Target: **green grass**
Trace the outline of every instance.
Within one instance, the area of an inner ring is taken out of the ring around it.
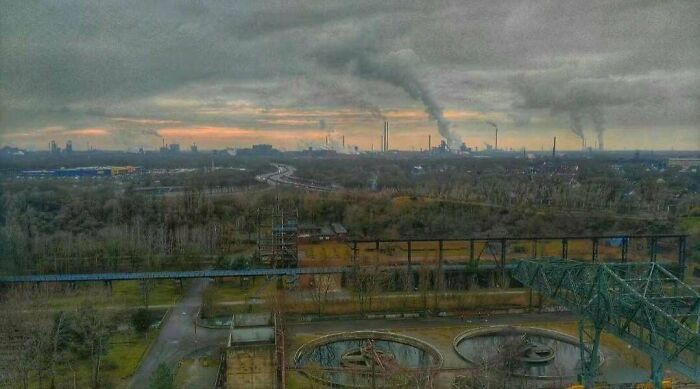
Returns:
[[[100,283],[94,284],[80,284],[74,289],[59,291],[46,290],[45,302],[48,308],[59,309],[73,309],[83,301],[89,299],[98,307],[125,307],[132,308],[144,305],[144,301],[138,281],[118,281],[112,283],[112,290]],[[172,280],[159,280],[154,282],[149,297],[149,306],[172,304],[178,300],[181,295],[180,286]]]
[[[700,216],[688,216],[680,218],[679,223],[680,227],[686,232],[692,234],[700,234]]]
[[[276,284],[275,281],[269,281],[261,277],[258,277],[253,280],[248,281],[248,283],[243,285],[237,280],[225,280],[211,284],[208,288],[207,292],[212,294],[213,299],[215,303],[231,301],[244,301],[249,298],[256,297],[265,297],[265,295],[269,293],[271,286],[273,290]]]
[[[152,329],[147,334],[119,333],[110,337],[110,343],[102,364],[101,375],[102,387],[119,388],[124,388],[128,386],[130,377],[134,374],[144,353],[150,345],[158,336],[158,330]],[[77,388],[89,387],[91,374],[90,360],[79,360],[75,366]],[[64,366],[58,373],[56,381],[57,387],[72,387],[74,378],[73,371]],[[41,387],[36,379],[30,384],[30,388],[48,388],[48,380],[44,378]]]
[[[105,372],[105,377],[120,387],[128,385],[129,379],[135,372],[142,357],[149,346],[156,338],[158,334],[158,330],[151,330],[144,335],[134,334],[123,334],[117,335],[112,338],[109,350],[104,363],[112,368]]]

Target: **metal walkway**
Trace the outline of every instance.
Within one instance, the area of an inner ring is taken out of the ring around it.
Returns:
[[[582,377],[587,388],[592,388],[597,377],[598,359],[598,350],[601,332],[605,330],[648,354],[652,360],[652,378],[656,387],[660,388],[664,365],[700,383],[700,295],[658,263],[586,263],[559,259],[519,261],[512,273],[514,278],[560,304],[583,318],[579,325],[583,366]]]
[[[285,268],[262,268],[239,270],[213,270],[191,271],[111,273],[79,274],[52,274],[8,276],[0,276],[0,284],[27,283],[74,282],[101,282],[158,279],[180,279],[203,278],[282,276],[287,276],[311,274],[336,274],[351,273],[358,270],[354,267],[346,266],[344,267]],[[465,265],[443,265],[442,270],[447,271],[457,271],[466,269]],[[369,268],[384,271],[396,271],[404,268],[397,266],[382,266]],[[436,269],[438,265],[413,265],[412,268],[417,271],[423,268]],[[496,270],[496,265],[480,265],[478,270]],[[515,265],[507,265],[506,268],[511,268]]]

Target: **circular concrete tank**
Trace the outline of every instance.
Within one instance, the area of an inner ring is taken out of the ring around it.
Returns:
[[[573,378],[580,372],[580,355],[579,340],[575,337],[555,331],[539,328],[504,326],[479,327],[465,332],[455,338],[453,346],[457,354],[472,365],[498,371],[512,376],[543,380]]]
[[[408,336],[385,332],[369,331],[357,331],[329,335],[313,340],[305,344],[296,352],[294,360],[297,368],[309,378],[333,387],[358,388],[366,388],[370,387],[385,388],[409,386],[416,387],[427,381],[431,375],[431,369],[438,369],[442,364],[443,357],[436,349],[424,342]]]

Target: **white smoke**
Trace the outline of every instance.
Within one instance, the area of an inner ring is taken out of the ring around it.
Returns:
[[[320,61],[327,66],[338,68],[345,68],[351,71],[354,75],[367,79],[379,80],[403,89],[410,97],[422,103],[425,107],[425,111],[437,123],[438,131],[451,147],[458,147],[462,143],[460,138],[451,131],[449,122],[444,116],[442,107],[437,103],[431,93],[418,77],[415,70],[416,65],[419,61],[418,56],[410,49],[404,49],[387,53],[379,53],[361,46],[349,45],[345,47],[324,50],[317,55]]]

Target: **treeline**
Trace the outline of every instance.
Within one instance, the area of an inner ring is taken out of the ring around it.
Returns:
[[[697,173],[681,172],[677,168],[667,169],[660,163],[601,160],[526,160],[509,158],[497,159],[467,159],[461,158],[396,160],[363,158],[352,161],[329,160],[321,164],[303,160],[297,161],[297,175],[337,184],[350,189],[386,190],[410,195],[466,201],[502,206],[532,206],[565,210],[603,210],[621,214],[634,214],[643,213],[656,216],[683,215],[700,204],[700,177]]]
[[[373,193],[365,191],[345,191],[334,193],[313,193],[290,190],[251,191],[223,196],[211,196],[205,191],[191,190],[172,196],[155,196],[124,187],[115,182],[77,185],[70,182],[41,182],[14,182],[4,185],[0,204],[0,269],[5,273],[61,273],[121,270],[125,271],[200,268],[211,263],[226,267],[225,257],[231,257],[251,248],[255,242],[258,220],[258,209],[280,203],[282,207],[298,209],[301,222],[321,224],[344,222],[351,235],[359,238],[446,237],[525,235],[545,235],[628,232],[668,232],[674,229],[673,222],[663,219],[619,217],[614,213],[562,211],[553,207],[543,208],[514,201],[508,205],[494,205],[436,197],[403,196],[388,190]]]
[[[3,222],[0,228],[0,262],[5,272],[65,272],[115,269],[126,264],[130,270],[188,267],[187,258],[218,255],[229,251],[244,238],[241,233],[253,233],[254,208],[249,207],[246,201],[220,201],[196,191],[188,191],[173,197],[155,196],[128,189],[121,192],[106,183],[94,186],[86,185],[74,187],[68,183],[40,182],[23,185],[14,184],[9,191],[5,188],[0,216]]]

